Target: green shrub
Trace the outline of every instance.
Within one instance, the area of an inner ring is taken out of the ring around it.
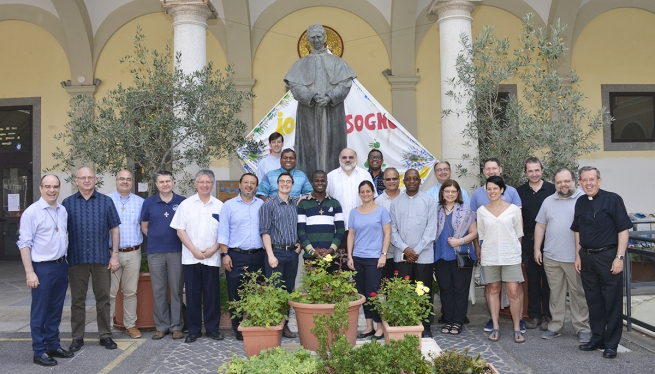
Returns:
[[[438,356],[432,357],[434,369],[433,373],[440,374],[478,374],[485,373],[486,361],[481,359],[479,354],[474,357],[468,356],[469,348],[466,348],[463,353],[460,353],[455,350],[442,350]]]
[[[218,373],[233,374],[312,374],[321,372],[323,365],[319,358],[312,356],[311,352],[306,350],[301,347],[294,352],[290,352],[283,348],[277,347],[262,351],[259,356],[254,356],[249,359],[238,357],[235,355],[218,369]]]

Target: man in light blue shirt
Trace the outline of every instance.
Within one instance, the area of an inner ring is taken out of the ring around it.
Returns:
[[[251,173],[246,173],[241,176],[239,183],[239,195],[225,202],[221,211],[221,218],[218,229],[218,239],[222,261],[225,271],[228,289],[228,297],[230,302],[238,299],[237,291],[242,282],[245,272],[255,272],[264,268],[265,256],[260,230],[260,217],[259,212],[264,201],[254,196],[258,186],[258,178]],[[232,315],[232,326],[238,340],[243,340],[241,332],[237,330],[242,318],[236,318]]]
[[[449,162],[445,160],[437,162],[434,166],[434,174],[438,181],[438,183],[428,190],[426,193],[431,196],[439,203],[439,192],[442,185],[446,180],[451,179],[452,171],[451,167]],[[470,205],[470,199],[467,192],[464,188],[461,188],[462,197],[464,204]]]
[[[283,135],[277,132],[273,132],[268,138],[269,142],[270,153],[261,159],[257,165],[257,170],[256,175],[259,180],[261,180],[265,177],[267,173],[273,170],[278,169],[282,166],[280,162],[282,148],[284,144],[284,140]]]
[[[108,195],[112,199],[121,221],[119,226],[120,240],[118,248],[120,268],[111,275],[110,302],[110,313],[116,324],[115,317],[115,298],[120,284],[123,294],[123,324],[126,329],[126,333],[132,338],[141,338],[141,333],[135,325],[136,321],[137,297],[136,293],[138,284],[141,260],[141,246],[143,239],[140,223],[140,214],[144,199],[132,193],[133,179],[132,173],[127,170],[121,170],[116,176],[116,191]],[[108,247],[111,248],[111,239]]]
[[[257,189],[256,196],[264,200],[267,200],[277,196],[278,189],[277,182],[279,176],[283,173],[288,173],[292,176],[294,183],[289,196],[296,198],[310,193],[314,190],[313,189],[309,180],[303,171],[296,169],[297,160],[295,150],[288,148],[282,151],[281,160],[281,168],[268,172],[259,185]]]

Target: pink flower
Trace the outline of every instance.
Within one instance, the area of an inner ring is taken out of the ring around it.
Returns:
[[[398,269],[397,271],[396,269],[394,272],[394,275],[398,275],[399,273]]]
[[[409,280],[410,278],[409,274],[408,276],[407,274],[404,278],[405,280]]]

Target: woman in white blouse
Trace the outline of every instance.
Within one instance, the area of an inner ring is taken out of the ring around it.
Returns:
[[[481,244],[481,260],[490,295],[486,297],[493,322],[493,329],[489,337],[490,341],[499,341],[499,321],[501,281],[505,282],[507,292],[510,302],[510,309],[514,325],[514,341],[521,344],[526,340],[520,331],[519,323],[522,303],[518,282],[522,280],[521,257],[521,239],[523,235],[521,210],[517,206],[506,202],[501,198],[506,188],[504,180],[498,176],[492,176],[487,179],[485,186],[490,203],[480,207],[477,211],[477,221],[478,233]]]

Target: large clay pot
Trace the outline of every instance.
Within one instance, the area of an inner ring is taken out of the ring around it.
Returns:
[[[314,314],[331,315],[334,311],[334,304],[312,304],[300,303],[289,300],[289,304],[293,307],[296,315],[300,341],[300,343],[306,350],[315,351],[318,347],[318,340],[311,330],[314,326]],[[356,343],[359,308],[365,301],[366,299],[362,294],[359,299],[349,303],[348,314],[349,325],[345,335],[350,344],[354,347]],[[328,335],[328,347],[331,343],[331,339]]]
[[[384,333],[385,343],[389,344],[391,340],[404,340],[405,335],[417,335],[419,343],[418,349],[420,350],[422,346],[422,342],[421,338],[424,328],[422,324],[414,326],[389,326],[386,321],[382,321],[384,329]]]
[[[232,329],[232,323],[231,314],[226,312],[222,312],[221,315],[219,323],[219,329]]]
[[[238,330],[242,332],[245,352],[247,357],[258,355],[263,350],[276,347],[281,345],[282,333],[285,321],[284,318],[280,324],[269,328],[256,326],[250,327],[244,327],[239,325]]]
[[[155,330],[156,326],[154,320],[154,299],[150,277],[150,273],[140,273],[137,289],[137,319],[135,323],[136,327],[141,330],[148,331]],[[114,325],[119,328],[125,328],[123,321],[124,314],[123,309],[123,295],[122,288],[119,286],[115,301],[115,321]]]

